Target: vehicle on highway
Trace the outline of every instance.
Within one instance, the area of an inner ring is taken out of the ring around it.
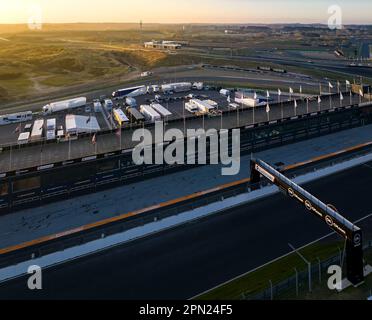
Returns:
[[[140,86],[121,89],[118,90],[113,92],[112,95],[113,98],[120,98],[131,97],[135,97],[139,96],[144,95],[147,93],[147,87],[144,85]]]
[[[61,101],[56,102],[46,105],[42,108],[43,114],[47,115],[53,113],[75,109],[85,106],[87,103],[87,98],[85,97],[81,97],[77,98]]]

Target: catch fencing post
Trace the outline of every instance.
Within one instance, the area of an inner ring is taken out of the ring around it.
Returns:
[[[273,284],[271,280],[269,280],[270,284],[271,299],[272,301],[273,299]]]
[[[312,285],[311,268],[311,262],[308,261],[294,246],[289,243],[288,244],[293,251],[297,253],[300,257],[308,266],[308,278],[309,292],[312,292]]]

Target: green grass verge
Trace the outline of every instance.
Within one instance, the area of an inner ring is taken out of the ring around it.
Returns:
[[[293,253],[257,270],[215,289],[196,298],[196,300],[234,300],[241,299],[243,294],[246,296],[257,294],[267,288],[270,280],[275,284],[286,279],[295,273],[294,269],[297,268],[298,272],[306,270],[307,266],[297,254]],[[301,250],[301,252],[310,262],[318,262],[318,258],[324,260],[333,256],[339,252],[339,247],[343,247],[343,242],[334,241],[333,242],[327,243],[315,244]]]

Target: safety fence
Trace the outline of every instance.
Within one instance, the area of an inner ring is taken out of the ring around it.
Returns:
[[[267,279],[267,287],[260,292],[254,294],[242,293],[240,298],[243,300],[264,300],[287,299],[295,299],[306,294],[311,294],[317,286],[327,286],[329,276],[328,271],[330,266],[342,266],[343,274],[346,273],[344,261],[345,261],[344,254],[342,246],[338,246],[339,252],[326,259],[322,260],[318,258],[311,262],[310,268],[303,263],[303,267],[298,269],[293,267],[291,271],[292,275],[289,277],[274,284],[270,279]],[[364,247],[364,252],[369,252],[372,247],[372,240],[369,240]],[[296,255],[296,252],[291,254]]]

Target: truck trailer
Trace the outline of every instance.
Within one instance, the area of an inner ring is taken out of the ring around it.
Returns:
[[[143,114],[146,119],[147,120],[152,122],[161,121],[161,118],[160,114],[155,111],[151,106],[147,105],[141,105],[140,108],[141,113]]]
[[[164,118],[168,117],[172,115],[172,113],[160,104],[158,103],[155,103],[151,104],[151,107],[157,112]]]
[[[43,107],[43,113],[46,114],[51,114],[57,112],[66,111],[72,109],[78,108],[86,105],[87,101],[87,97],[78,97],[80,98],[76,98],[68,100],[67,100],[51,103]]]
[[[147,92],[147,87],[143,85],[144,86],[132,87],[128,88],[120,89],[112,93],[113,98],[119,98],[131,97],[135,97],[146,94]]]
[[[131,107],[128,107],[127,109],[127,113],[132,123],[135,122],[139,123],[144,121],[145,119],[143,115],[136,109]]]
[[[113,112],[114,117],[116,121],[119,125],[121,128],[125,123],[129,122],[129,120],[128,118],[121,109],[114,109]]]
[[[161,89],[163,93],[176,92],[183,92],[190,91],[192,88],[192,84],[188,82],[180,82],[182,83],[177,83],[165,84],[161,86]]]

